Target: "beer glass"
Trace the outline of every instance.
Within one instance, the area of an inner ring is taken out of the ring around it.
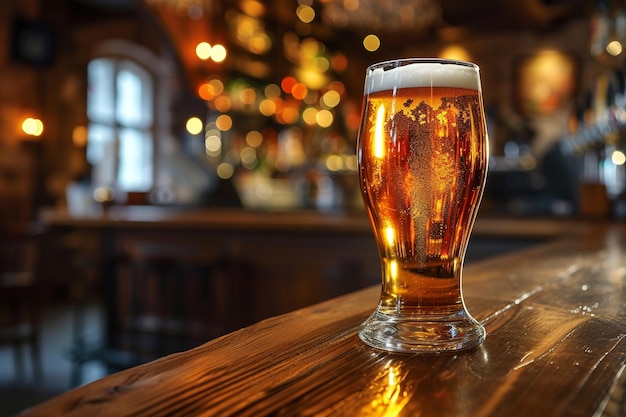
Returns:
[[[366,72],[362,117],[358,138],[357,152],[361,193],[374,231],[382,266],[382,291],[376,311],[359,327],[359,336],[367,345],[387,351],[432,353],[468,349],[480,344],[485,339],[485,329],[466,311],[461,288],[462,270],[466,249],[484,188],[488,162],[488,143],[478,66],[472,63],[439,59],[401,59],[371,65]]]

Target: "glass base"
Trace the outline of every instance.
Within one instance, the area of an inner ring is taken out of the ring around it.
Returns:
[[[425,317],[405,316],[393,316],[376,311],[359,327],[359,336],[362,341],[373,348],[392,352],[415,353],[440,353],[461,351],[474,348],[484,341],[486,333],[483,326],[463,311],[452,315],[440,316],[429,315]]]

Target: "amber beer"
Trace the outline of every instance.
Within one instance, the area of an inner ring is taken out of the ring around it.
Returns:
[[[358,141],[359,174],[363,199],[372,224],[382,264],[382,292],[377,311],[361,326],[360,336],[368,344],[381,349],[414,352],[427,352],[464,349],[474,346],[484,340],[484,329],[466,311],[461,294],[461,276],[464,256],[485,183],[488,159],[488,144],[478,69],[474,64],[437,60],[404,60],[373,65],[367,72],[361,124]]]

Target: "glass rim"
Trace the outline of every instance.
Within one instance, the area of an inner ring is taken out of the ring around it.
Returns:
[[[424,63],[431,64],[454,65],[470,68],[477,70],[479,70],[479,66],[472,62],[460,60],[444,58],[424,57],[407,57],[405,58],[390,59],[371,64],[366,68],[366,72],[369,72],[375,69],[382,68],[395,68],[406,65]]]

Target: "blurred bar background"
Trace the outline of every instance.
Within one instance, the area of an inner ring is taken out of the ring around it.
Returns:
[[[114,371],[195,345],[257,321],[378,283],[379,267],[376,249],[359,192],[355,150],[366,66],[376,62],[399,57],[443,57],[475,62],[480,65],[490,142],[490,171],[475,233],[468,250],[467,262],[528,246],[557,236],[581,220],[620,221],[626,217],[626,69],[622,50],[626,37],[626,4],[616,0],[472,0],[267,0],[5,0],[0,7],[0,343],[0,385],[0,415],[10,415],[41,400]]]

